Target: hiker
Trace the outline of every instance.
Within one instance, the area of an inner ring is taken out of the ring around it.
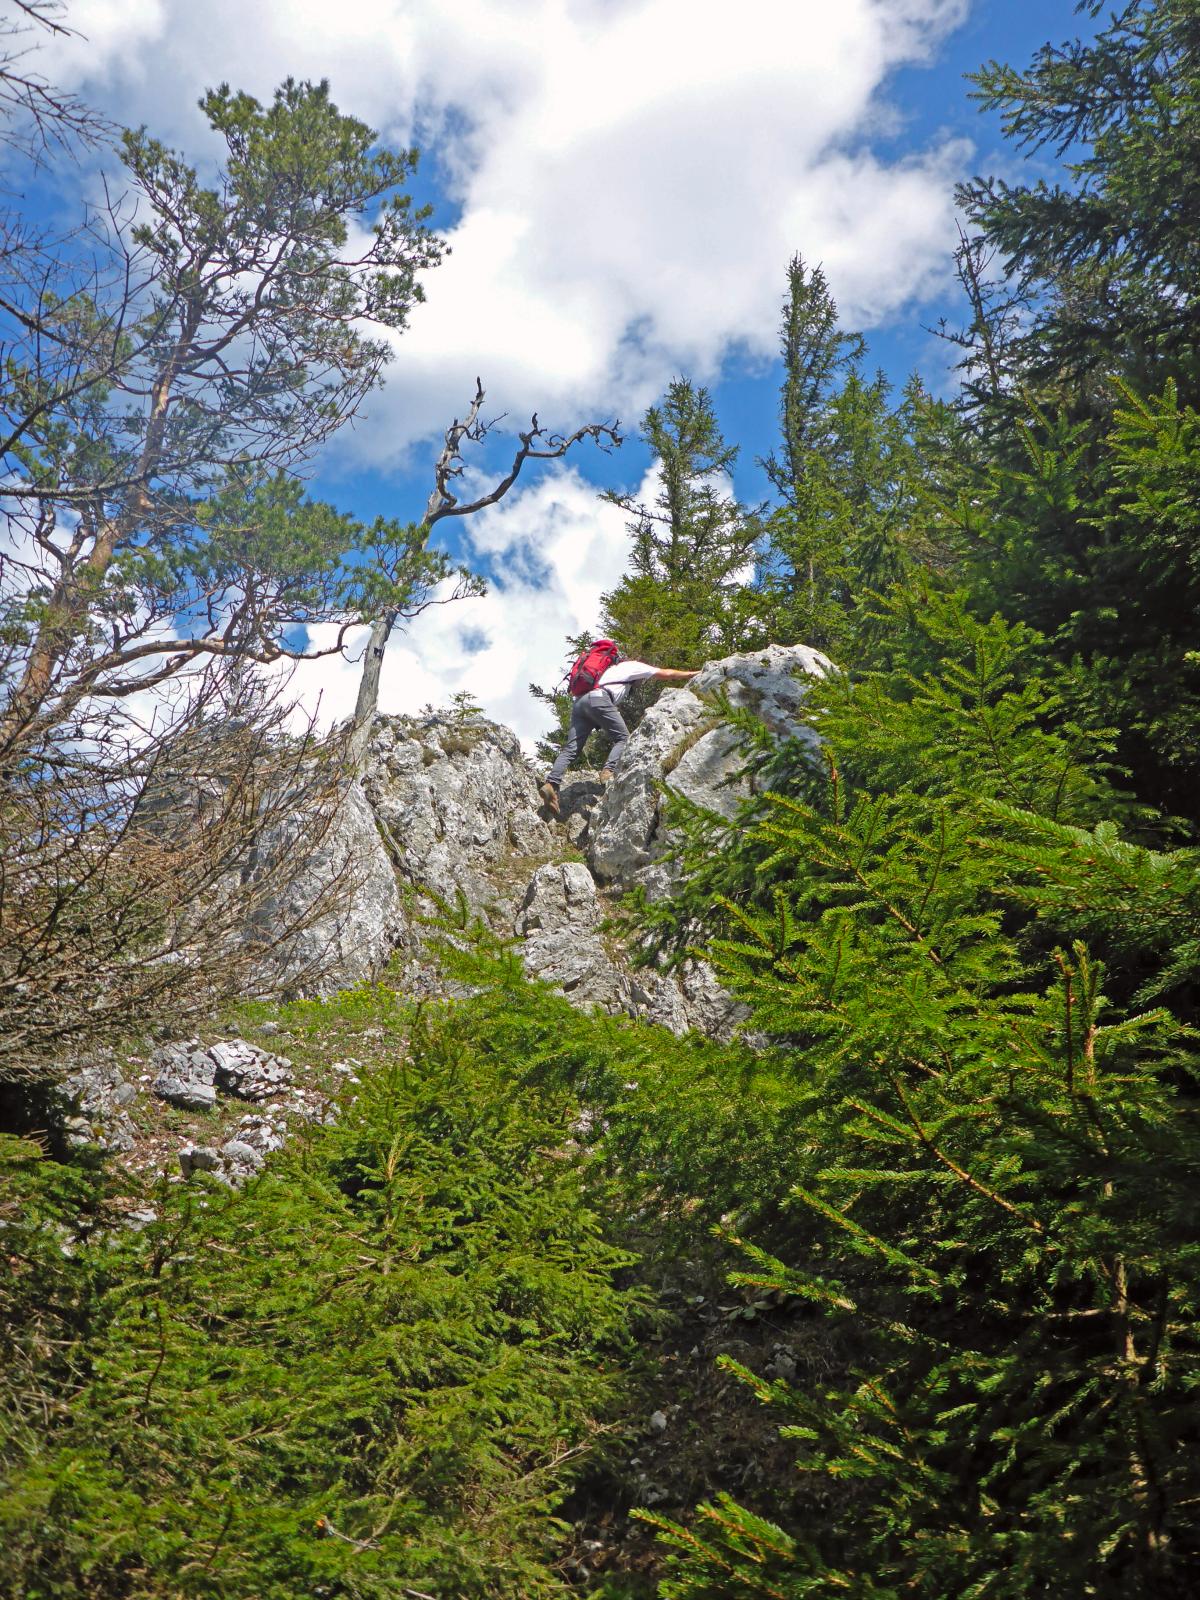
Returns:
[[[610,640],[598,640],[574,663],[568,676],[568,688],[574,699],[568,736],[539,792],[544,802],[555,816],[560,815],[558,792],[564,773],[583,748],[592,731],[599,729],[614,741],[600,776],[603,783],[611,779],[625,751],[630,734],[618,708],[630,685],[648,679],[687,680],[697,675],[695,671],[662,668],[634,660],[620,660],[617,646]]]

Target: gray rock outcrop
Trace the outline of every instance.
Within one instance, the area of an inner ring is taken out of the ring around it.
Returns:
[[[155,1073],[152,1086],[156,1096],[186,1110],[209,1110],[216,1104],[218,1088],[239,1099],[252,1102],[267,1100],[291,1085],[294,1077],[290,1062],[241,1040],[222,1041],[208,1046],[193,1039],[161,1045],[154,1053],[151,1063]]]
[[[631,984],[606,951],[600,931],[603,914],[593,876],[583,862],[549,863],[538,868],[528,886],[515,922],[515,931],[522,938],[521,953],[528,974],[559,987],[576,1004],[596,1005],[609,1012],[634,1010]]]
[[[193,1134],[172,1152],[182,1181],[203,1173],[230,1187],[238,1187],[262,1169],[268,1155],[284,1146],[290,1128],[298,1122],[330,1122],[338,1115],[338,1098],[313,1087],[297,1084],[292,1062],[238,1037],[205,1044],[194,1038],[161,1045],[151,1058],[153,1094],[183,1110],[205,1114],[194,1119]],[[249,1103],[255,1107],[230,1127],[230,1101]],[[158,1171],[166,1155],[160,1142],[151,1153]],[[359,1081],[342,1063],[335,1063],[333,1070],[347,1074],[350,1083]]]
[[[514,892],[500,869],[514,858],[544,856],[554,850],[554,837],[539,811],[536,783],[513,732],[483,718],[433,717],[419,719],[380,717],[372,733],[363,788],[390,845],[395,866],[410,885],[428,889],[452,904],[461,893],[471,907],[485,913],[496,900]]]
[[[263,948],[258,989],[320,995],[376,977],[390,961],[389,982],[413,997],[453,992],[427,948],[429,915],[442,903],[461,908],[516,945],[529,976],[558,988],[574,1005],[643,1018],[678,1034],[696,1030],[714,1038],[729,1038],[747,1016],[702,959],[667,967],[639,964],[614,911],[622,893],[636,884],[652,897],[670,892],[672,839],[661,814],[664,787],[727,819],[752,792],[740,731],[722,720],[717,694],[758,717],[776,740],[796,740],[815,751],[820,741],[803,714],[808,681],[831,670],[824,656],[803,647],[777,647],[710,663],[687,687],[666,691],[635,730],[617,776],[606,786],[588,770],[568,775],[560,791],[561,816],[552,820],[540,806],[537,772],[510,731],[480,717],[451,713],[379,718],[371,733],[362,778],[348,784],[316,845],[275,823],[246,870],[273,896],[246,937]],[[359,1082],[354,1061],[332,1063],[321,1086],[301,1082],[287,1058],[239,1037],[204,1043],[194,1038],[159,1045],[139,1081],[155,1096],[191,1113],[191,1136],[180,1146],[179,1118],[161,1119],[149,1155],[178,1180],[239,1185],[253,1178],[298,1122],[331,1120]],[[69,1082],[77,1114],[67,1123],[71,1137],[125,1150],[135,1130],[128,1113],[140,1094],[109,1057],[81,1064]],[[255,1036],[279,1035],[279,1023],[266,1023]]]
[[[425,937],[420,918],[436,910],[428,891],[454,906],[462,898],[473,915],[481,915],[498,930],[508,931],[531,864],[554,853],[557,840],[539,811],[536,783],[513,732],[479,717],[429,714],[419,718],[379,716],[371,733],[363,777],[346,788],[332,826],[264,915],[286,928],[304,923],[304,910],[334,886],[330,909],[279,942],[261,964],[262,989],[313,995],[329,994],[376,977],[395,954],[418,961]],[[274,872],[286,857],[286,840],[276,840],[262,853]]]
[[[390,956],[406,925],[397,879],[372,807],[360,782],[346,786],[332,820],[317,844],[304,846],[302,871],[289,872],[287,864],[294,840],[281,828],[260,843],[255,871],[266,875],[278,889],[258,910],[246,937],[265,948],[258,967],[260,992],[331,993],[377,975]],[[281,940],[274,931],[289,930]]]
[[[129,1113],[139,1097],[136,1085],[127,1081],[110,1052],[101,1052],[87,1060],[77,1063],[72,1073],[65,1079],[63,1087],[76,1112],[67,1124],[70,1137],[78,1143],[94,1143],[105,1149],[122,1152],[132,1148],[136,1128]]]
[[[511,731],[481,717],[450,713],[378,718],[371,732],[362,781],[350,786],[319,853],[279,895],[280,920],[286,923],[341,873],[346,887],[331,912],[279,946],[264,967],[264,986],[324,994],[379,975],[385,962],[398,955],[406,990],[436,993],[437,974],[424,957],[424,916],[436,908],[431,895],[481,918],[499,934],[518,937],[527,972],[562,989],[574,1003],[644,1016],[679,1033],[691,1028],[725,1037],[742,1015],[702,961],[669,973],[631,967],[624,952],[602,932],[610,897],[638,883],[653,897],[670,891],[670,839],[661,821],[662,786],[674,787],[696,804],[729,818],[749,793],[739,732],[722,720],[716,694],[759,717],[776,738],[819,744],[802,711],[808,679],[831,670],[826,657],[804,646],[772,647],[712,662],[686,687],[666,691],[635,730],[617,776],[606,788],[588,773],[569,776],[560,793],[563,817],[552,822],[538,803],[538,777]],[[175,1092],[203,1098],[215,1080],[193,1063],[174,1072]]]
[[[216,1104],[215,1065],[199,1041],[194,1039],[165,1045],[156,1049],[151,1059],[151,1066],[155,1074],[152,1087],[155,1094],[169,1103],[188,1110],[209,1110]]]
[[[640,881],[651,895],[665,892],[671,880],[659,863],[669,842],[660,828],[661,786],[664,782],[697,805],[730,819],[752,790],[739,774],[745,760],[737,730],[722,721],[710,697],[720,693],[735,707],[753,712],[778,739],[798,739],[816,751],[819,739],[802,715],[808,680],[833,670],[828,658],[810,647],[773,645],[753,654],[735,655],[708,664],[686,688],[667,690],[645,715],[614,778],[598,806],[589,830],[588,860],[598,879],[624,887]]]

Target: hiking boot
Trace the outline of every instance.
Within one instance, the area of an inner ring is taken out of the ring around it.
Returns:
[[[606,767],[600,771],[600,781],[604,784],[609,783],[613,778],[614,774],[611,768]]]
[[[550,812],[556,817],[561,817],[561,812],[557,788],[547,781],[540,786],[539,792],[544,803]]]

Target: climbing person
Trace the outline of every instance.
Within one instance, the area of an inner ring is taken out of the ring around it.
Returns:
[[[598,640],[575,661],[568,675],[567,686],[574,700],[568,736],[539,792],[547,807],[556,816],[560,815],[558,792],[564,773],[582,749],[592,731],[599,729],[613,741],[605,766],[600,775],[602,783],[610,780],[619,764],[630,736],[618,707],[631,684],[649,679],[686,680],[696,676],[696,671],[662,668],[634,660],[621,660],[617,646],[611,640]]]

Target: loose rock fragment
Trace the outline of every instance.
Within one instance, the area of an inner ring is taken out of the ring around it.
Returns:
[[[155,1050],[151,1062],[155,1075],[152,1086],[155,1094],[173,1104],[185,1109],[206,1110],[215,1106],[217,1093],[214,1081],[215,1065],[208,1057],[197,1039],[163,1045]]]

